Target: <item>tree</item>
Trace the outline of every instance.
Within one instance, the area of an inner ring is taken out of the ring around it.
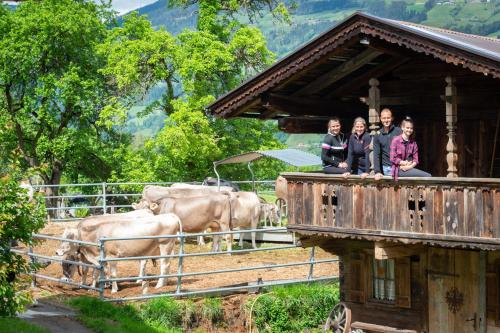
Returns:
[[[44,208],[40,201],[36,198],[30,201],[25,191],[19,187],[20,172],[18,168],[13,168],[9,166],[7,172],[0,174],[0,317],[7,316],[15,316],[17,312],[21,311],[30,300],[29,292],[25,289],[27,280],[21,276],[27,274],[37,267],[32,263],[27,263],[23,257],[10,251],[11,240],[19,240],[27,246],[33,245],[32,233],[37,231],[42,228],[44,221]]]
[[[112,14],[108,7],[83,0],[33,0],[24,2],[14,10],[0,9],[0,141],[7,150],[19,150],[24,168],[37,168],[45,184],[59,184],[64,171],[68,171],[77,177],[81,174],[94,178],[106,178],[110,172],[110,165],[106,159],[106,154],[115,144],[119,144],[125,137],[114,132],[111,126],[126,115],[122,100],[117,97],[115,86],[100,71],[106,59],[97,53],[97,45],[103,42],[108,32],[107,25],[112,23]]]
[[[107,55],[108,65],[104,71],[110,80],[118,82],[121,89],[146,93],[147,89],[159,84],[165,84],[167,88],[160,101],[149,105],[150,109],[159,108],[168,114],[165,125],[156,137],[146,142],[144,148],[127,154],[128,165],[114,173],[114,180],[143,180],[138,178],[142,174],[144,179],[150,179],[155,175],[157,180],[167,181],[192,180],[203,178],[212,172],[212,162],[226,156],[264,147],[280,147],[279,141],[273,135],[276,131],[276,124],[245,120],[231,121],[214,119],[204,113],[204,109],[220,95],[235,87],[250,75],[265,68],[273,62],[274,56],[266,47],[265,39],[257,28],[234,23],[227,26],[219,26],[219,19],[210,16],[217,16],[218,11],[210,10],[211,1],[205,1],[200,10],[200,19],[205,22],[198,31],[186,30],[174,37],[164,30],[155,31],[147,20],[134,13],[124,18],[123,28],[114,28],[100,52]]]

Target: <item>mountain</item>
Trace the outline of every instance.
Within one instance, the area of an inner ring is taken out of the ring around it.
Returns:
[[[295,0],[297,8],[292,11],[291,24],[275,22],[270,14],[266,14],[252,22],[242,15],[240,21],[255,25],[261,29],[268,42],[268,47],[281,58],[358,10],[382,17],[413,22],[469,33],[496,37],[500,37],[500,0],[394,0],[390,1],[380,0]],[[194,29],[196,25],[197,11],[197,6],[190,6],[186,8],[168,8],[168,0],[161,0],[136,10],[142,15],[146,15],[156,28],[162,26],[175,35],[186,28]]]

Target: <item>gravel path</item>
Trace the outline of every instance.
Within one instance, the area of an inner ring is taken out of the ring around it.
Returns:
[[[40,301],[35,305],[31,306],[27,311],[19,316],[19,318],[47,329],[54,333],[92,333],[92,331],[88,329],[75,319],[76,315],[74,311],[66,307],[58,306],[48,302]]]

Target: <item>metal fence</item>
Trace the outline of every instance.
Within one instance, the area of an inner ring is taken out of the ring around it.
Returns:
[[[186,239],[199,236],[222,236],[230,234],[257,232],[286,232],[286,228],[274,228],[272,229],[260,229],[223,232],[183,234],[142,237],[128,237],[99,239],[98,243],[85,242],[38,234],[34,234],[34,238],[44,240],[55,240],[66,241],[88,246],[94,246],[99,248],[98,265],[86,264],[57,257],[38,254],[31,249],[24,251],[12,250],[18,253],[27,255],[34,260],[41,259],[62,263],[74,264],[94,269],[99,271],[99,276],[96,287],[87,286],[74,281],[69,281],[52,276],[36,273],[32,274],[34,283],[39,283],[38,279],[43,279],[68,285],[93,290],[99,293],[101,299],[108,301],[122,301],[139,300],[167,296],[180,297],[198,295],[197,296],[229,293],[237,291],[250,291],[274,285],[283,285],[303,282],[330,281],[337,280],[337,276],[314,277],[315,266],[319,264],[337,262],[338,258],[320,259],[315,259],[315,247],[310,248],[309,259],[304,261],[241,267],[216,270],[186,272],[183,265],[184,258],[214,256],[233,254],[243,254],[264,251],[281,251],[300,247],[296,244],[279,244],[275,246],[255,249],[238,249],[230,251],[186,253],[185,249]],[[215,288],[195,289],[191,290],[183,288],[183,279],[187,277],[199,276],[208,277],[214,274],[222,274],[247,271],[265,270],[296,266],[310,266],[306,278],[275,281],[249,281],[245,285],[231,286],[219,286]],[[165,256],[141,256],[116,258],[106,257],[105,246],[106,242],[121,241],[135,241],[143,239],[178,239],[179,244],[177,253]],[[106,264],[111,262],[148,260],[151,259],[160,259],[177,260],[178,268],[176,273],[163,275],[135,276],[128,276],[116,278],[106,277],[104,268]],[[128,297],[114,297],[104,296],[105,284],[111,282],[133,281],[139,279],[147,280],[166,278],[176,278],[176,286],[174,292],[139,295]]]
[[[112,213],[130,210],[133,202],[138,202],[141,196],[143,188],[147,185],[169,186],[175,182],[132,182],[110,183],[101,183],[63,184],[57,185],[33,185],[35,191],[44,191],[48,188],[57,188],[58,195],[45,195],[47,210],[52,221],[69,221],[78,219],[88,215],[95,215]],[[254,190],[259,194],[263,195],[270,194],[274,194],[274,180],[263,180],[259,181],[234,181],[233,183],[245,190]],[[200,185],[200,182],[187,182],[190,184],[195,184]]]

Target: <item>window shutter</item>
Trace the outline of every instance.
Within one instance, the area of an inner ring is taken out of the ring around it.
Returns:
[[[366,294],[365,290],[366,282],[364,253],[356,253],[351,256],[349,264],[349,290],[347,299],[351,302],[364,303]]]
[[[411,308],[411,268],[410,257],[404,257],[400,258],[395,258],[395,272],[396,302],[396,306],[406,308]]]

